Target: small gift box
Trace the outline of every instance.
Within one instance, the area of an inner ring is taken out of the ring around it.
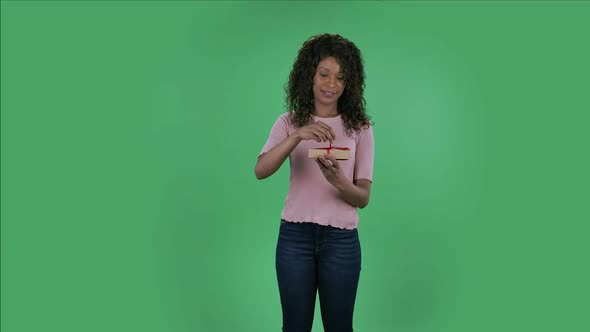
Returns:
[[[325,155],[329,155],[333,156],[338,160],[346,160],[350,158],[350,149],[342,147],[336,147],[331,145],[329,147],[321,148],[314,148],[308,150],[308,158],[312,159],[316,159],[320,156]]]

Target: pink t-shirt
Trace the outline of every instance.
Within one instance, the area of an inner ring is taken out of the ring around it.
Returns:
[[[308,158],[308,150],[312,148],[329,147],[329,142],[318,142],[314,140],[302,140],[289,155],[290,167],[290,185],[281,216],[285,220],[295,222],[309,222],[347,229],[357,229],[359,218],[357,208],[351,205],[342,198],[339,190],[327,181],[315,160]],[[360,133],[353,132],[351,136],[346,136],[346,130],[342,118],[339,116],[328,118],[313,116],[314,122],[320,121],[331,127],[335,133],[335,139],[332,143],[332,147],[349,147],[351,157],[347,160],[338,160],[344,175],[351,181],[358,179],[369,179],[372,183],[374,154],[374,140],[372,127],[362,129]],[[286,112],[281,114],[274,124],[267,140],[259,155],[268,151],[288,137],[296,129],[290,119],[290,114]]]

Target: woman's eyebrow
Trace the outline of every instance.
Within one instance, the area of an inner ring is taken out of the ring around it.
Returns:
[[[328,71],[330,71],[328,68],[320,66],[319,68],[324,69]],[[341,71],[339,71],[339,74],[343,74],[343,72]]]

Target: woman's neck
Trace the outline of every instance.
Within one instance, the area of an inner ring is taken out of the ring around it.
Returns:
[[[314,102],[314,110],[313,115],[319,117],[333,117],[338,116],[337,104],[331,105],[322,105],[316,102]]]

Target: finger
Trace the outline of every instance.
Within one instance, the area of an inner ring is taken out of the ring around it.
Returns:
[[[326,134],[330,139],[331,141],[334,140],[335,140],[335,133],[333,129],[331,127],[326,124],[321,122],[317,122],[317,124],[325,130]]]
[[[321,160],[326,167],[328,168],[332,166],[333,165],[332,163],[329,155],[324,155],[320,157],[322,158]]]
[[[319,129],[315,128],[313,131],[315,135],[319,137],[320,139],[321,137],[321,140],[325,142],[327,140],[328,140],[325,134]]]
[[[328,158],[332,164],[335,168],[339,168],[339,163],[338,161],[334,156],[330,155],[329,154]]]
[[[330,161],[325,158],[325,156],[321,155],[323,156],[319,156],[319,158],[318,158],[323,165],[327,168],[327,167],[331,166]]]
[[[320,143],[323,141],[322,137],[319,133],[312,129],[311,131],[312,139],[317,142],[321,142]]]
[[[321,170],[325,170],[326,168],[326,166],[318,159],[320,158],[316,159],[316,162],[319,166]]]
[[[332,141],[331,134],[328,130],[322,127],[319,127],[318,129],[323,135],[325,139],[324,141]]]
[[[322,127],[323,127],[328,131],[332,138],[332,140],[335,140],[336,136],[334,130],[328,125],[324,123],[321,123]]]
[[[327,126],[330,133],[332,137],[332,140],[335,140],[336,138],[335,132],[334,131],[331,127]]]

